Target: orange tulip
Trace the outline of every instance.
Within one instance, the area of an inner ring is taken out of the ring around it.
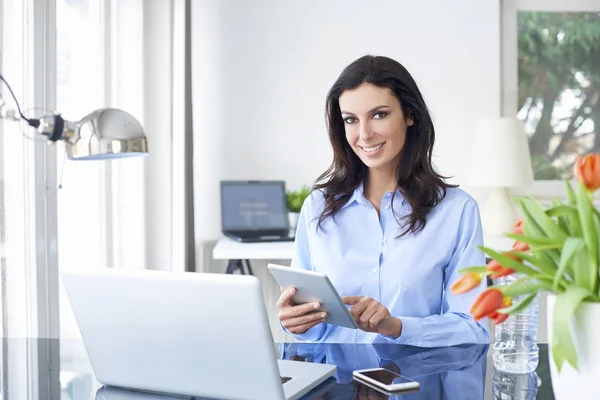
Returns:
[[[489,275],[491,279],[495,279],[512,274],[516,271],[508,267],[503,266],[496,260],[493,259],[487,264],[486,269],[494,274]],[[511,251],[518,252],[524,252],[529,250],[530,248],[528,244],[516,240]],[[504,255],[518,261],[522,261],[518,256],[504,252]]]
[[[496,288],[489,288],[480,294],[472,306],[470,311],[476,321],[477,321],[485,317],[497,316],[496,314],[498,309],[504,307],[504,297],[502,292]]]
[[[482,279],[481,275],[474,272],[467,272],[451,285],[451,290],[453,294],[460,294],[465,293],[479,286]]]
[[[490,276],[491,279],[495,279],[512,274],[516,271],[512,269],[507,267],[502,266],[499,262],[493,259],[487,264],[486,268],[488,271],[493,272]]]
[[[494,325],[497,325],[503,322],[508,318],[509,314],[505,313],[501,313],[496,311],[489,315],[490,319],[494,320]],[[503,308],[508,307],[512,305],[512,299],[509,297],[504,296],[503,303]]]
[[[517,252],[524,252],[529,250],[530,249],[529,244],[518,241],[516,241],[513,246],[512,251]],[[510,256],[514,258],[517,259],[518,259],[518,257],[513,255]]]
[[[515,224],[513,228],[512,233],[520,235],[523,235],[524,233],[524,228],[523,226],[524,222],[523,218],[520,218]]]
[[[587,154],[582,161],[581,155],[578,156],[574,165],[574,174],[577,179],[582,182],[588,191],[594,191],[600,187],[600,153]]]
[[[504,313],[493,312],[489,317],[490,319],[494,320],[494,325],[497,325],[503,322],[507,319],[509,315]]]

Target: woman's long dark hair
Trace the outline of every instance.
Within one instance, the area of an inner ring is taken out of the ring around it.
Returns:
[[[397,187],[411,209],[411,213],[403,217],[405,228],[399,236],[403,236],[409,232],[416,233],[425,227],[427,214],[446,196],[446,189],[453,186],[445,182],[443,177],[434,170],[431,160],[435,137],[434,126],[425,102],[412,76],[400,63],[387,57],[367,55],[358,59],[345,68],[328,93],[326,101],[326,119],[328,132],[334,155],[332,165],[317,179],[314,190],[321,189],[325,197],[325,206],[319,218],[318,227],[322,227],[323,220],[336,214],[349,200],[358,186],[366,180],[368,168],[354,152],[346,140],[344,123],[338,101],[344,91],[354,89],[363,83],[368,83],[391,90],[398,99],[404,115],[413,119],[413,125],[407,127],[406,140],[400,155],[400,161],[396,171]]]

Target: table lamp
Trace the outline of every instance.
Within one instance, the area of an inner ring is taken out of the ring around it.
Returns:
[[[139,121],[125,111],[114,108],[107,108],[99,109],[90,113],[78,121],[70,121],[63,119],[60,114],[52,114],[37,118],[28,118],[22,113],[18,102],[12,90],[4,78],[0,74],[0,81],[5,83],[16,104],[17,110],[11,109],[0,96],[0,119],[17,121],[24,120],[41,135],[51,142],[63,141],[65,145],[68,158],[72,160],[99,160],[121,158],[148,154],[147,139],[142,126]]]
[[[509,189],[513,187],[530,185],[534,181],[528,142],[522,121],[516,118],[507,117],[479,119],[476,124],[471,148],[470,177],[469,182],[472,186],[490,188],[491,192],[488,201],[481,207],[481,214],[484,236],[500,237],[511,231],[518,218],[515,206],[509,194]]]

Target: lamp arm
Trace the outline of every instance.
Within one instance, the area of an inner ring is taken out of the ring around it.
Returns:
[[[52,115],[49,115],[38,118],[29,118],[25,119],[28,124],[29,125],[35,128],[38,133],[46,137],[49,141],[54,142],[61,140],[67,141],[76,136],[77,123],[63,119],[60,114],[56,114]],[[0,119],[8,120],[17,122],[23,119],[15,109],[9,107],[7,103],[0,97]]]

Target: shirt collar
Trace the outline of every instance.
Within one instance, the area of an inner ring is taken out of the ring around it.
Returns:
[[[355,202],[365,205],[369,204],[368,200],[364,197],[363,192],[364,188],[363,183],[360,183],[354,191],[349,199],[342,208],[343,209],[348,206],[354,203]]]
[[[354,191],[348,201],[342,206],[342,210],[343,209],[352,204],[356,202],[363,205],[370,205],[370,202],[365,198],[364,193],[364,188],[363,183],[360,183]],[[398,198],[402,198],[401,192],[398,190],[396,190],[396,201]],[[389,196],[393,194],[392,192],[387,192],[385,196]]]

